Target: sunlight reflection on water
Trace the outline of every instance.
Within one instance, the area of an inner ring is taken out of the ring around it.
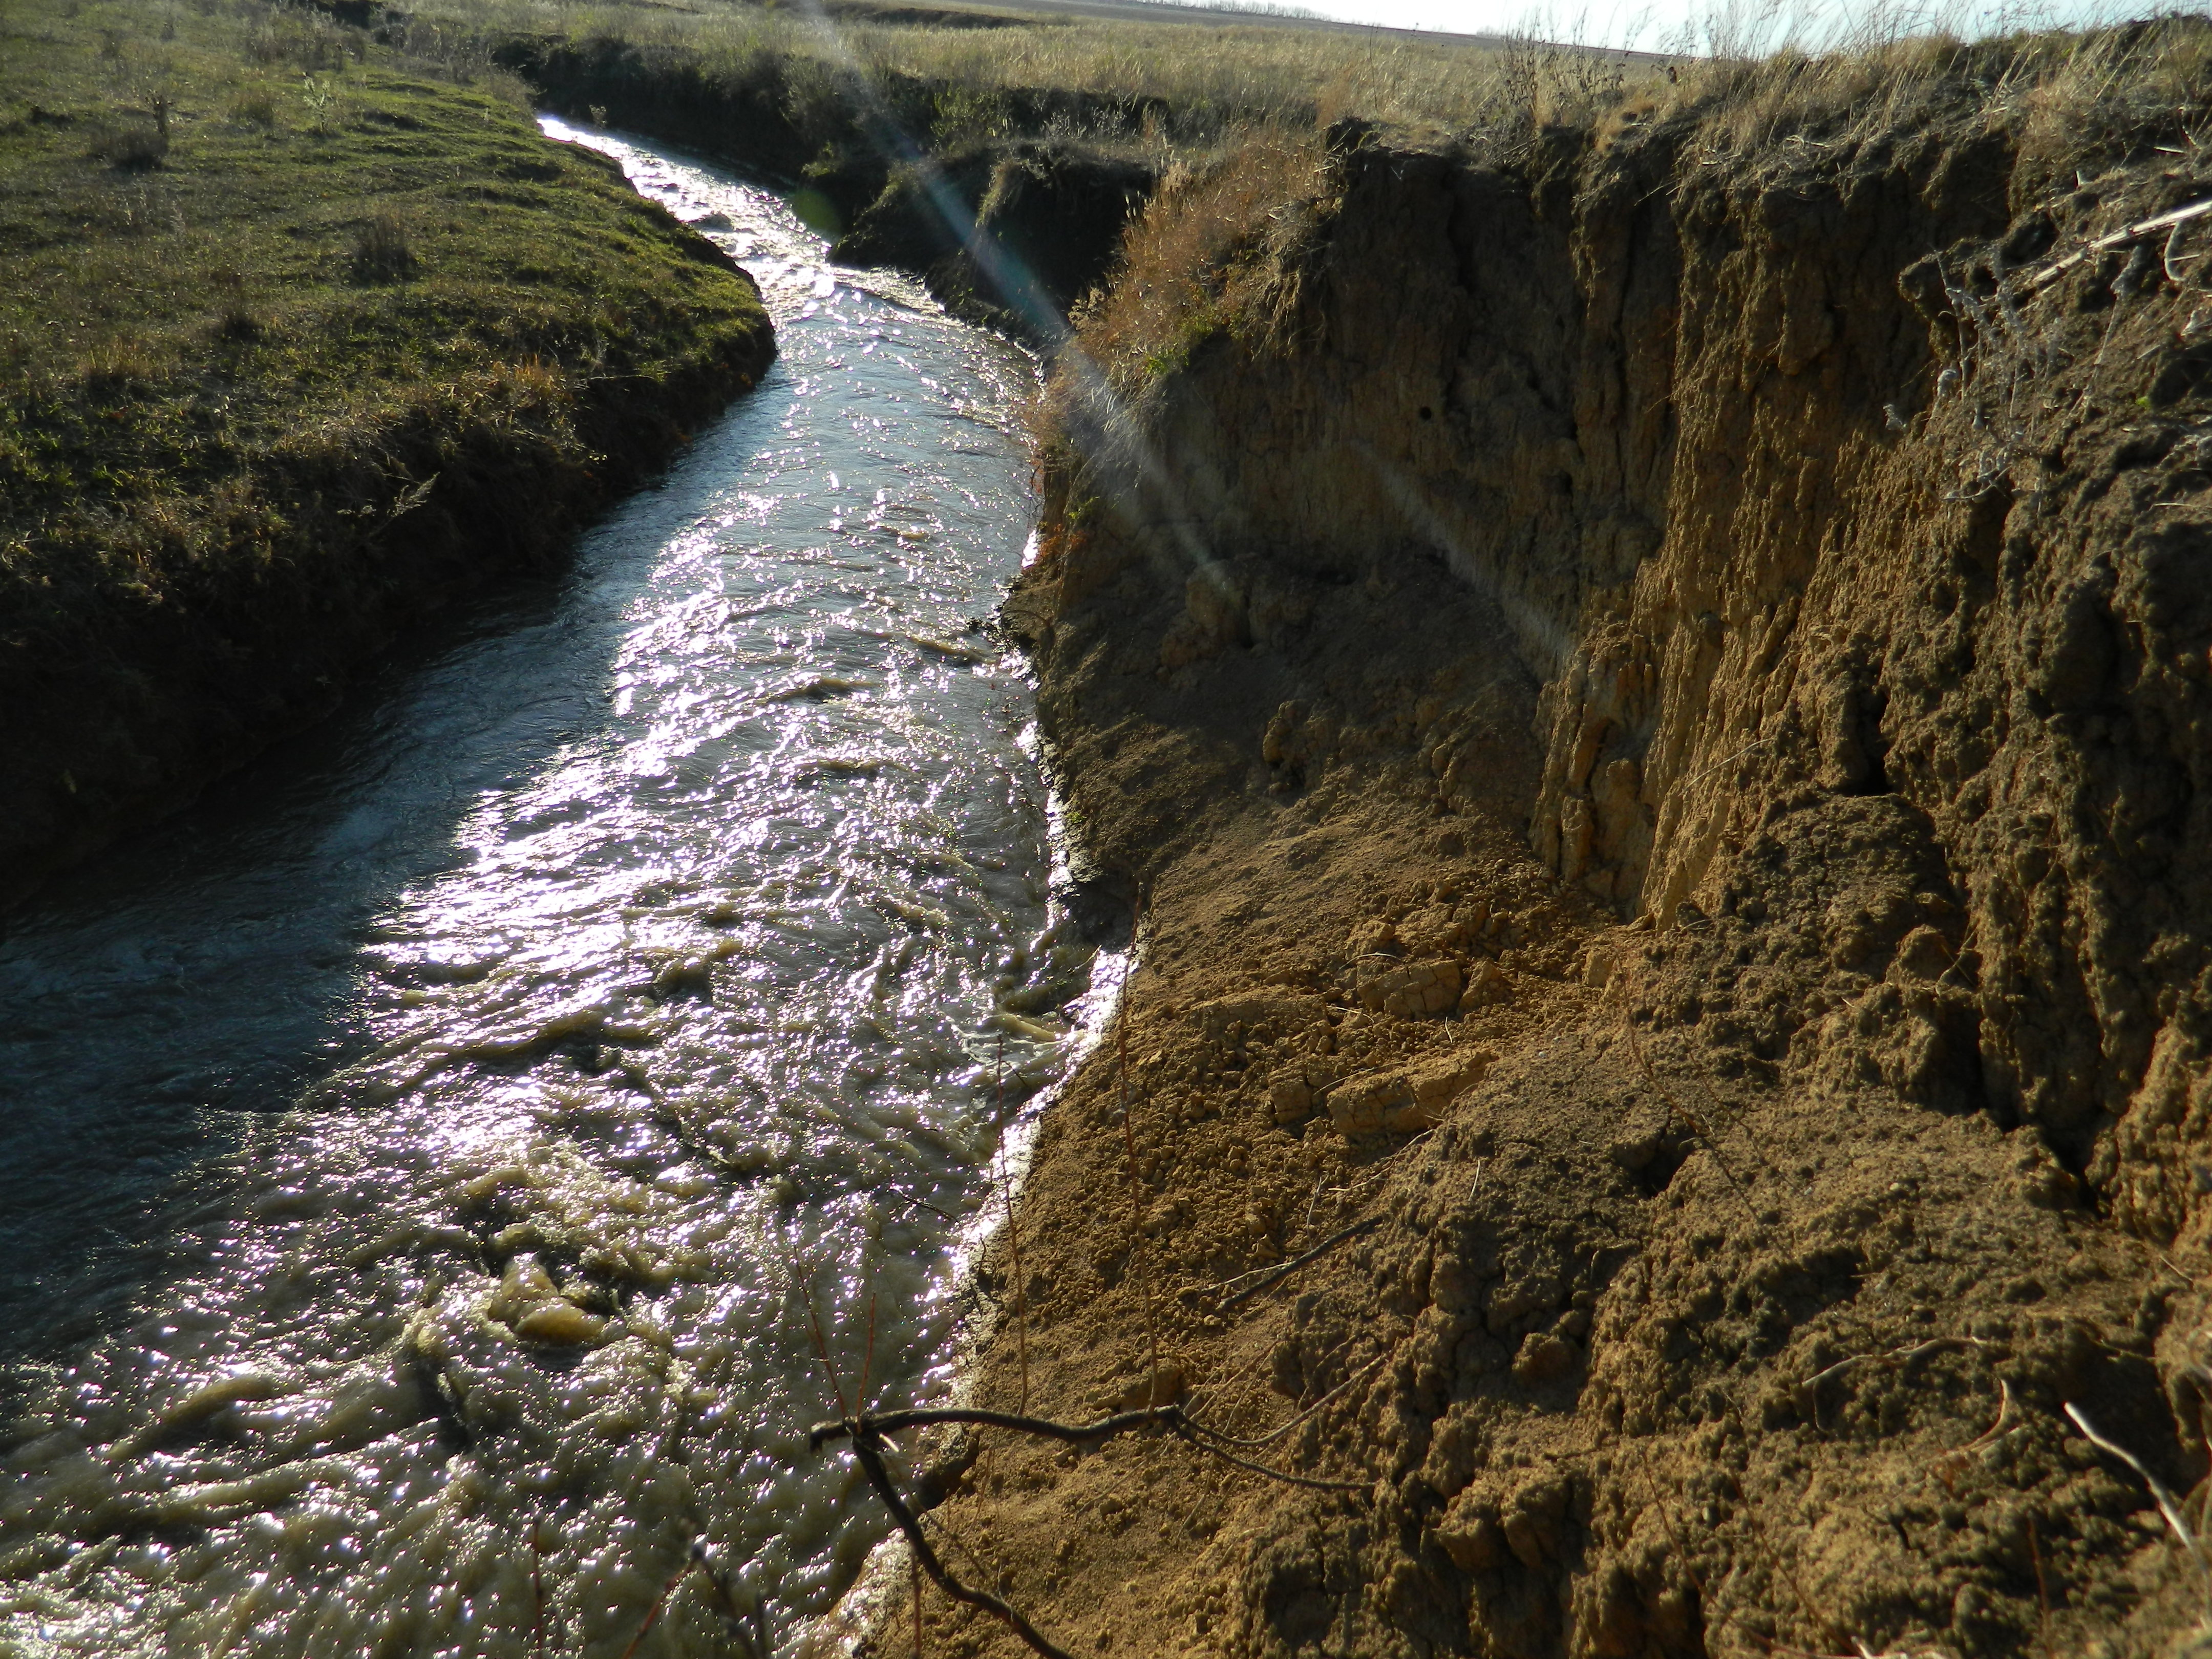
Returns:
[[[949,320],[898,279],[840,270],[775,198],[708,167],[548,118],[548,133],[617,155],[641,189],[711,233],[756,273],[776,315],[782,357],[759,390],[587,538],[558,595],[495,619],[210,805],[49,895],[0,947],[0,993],[17,1012],[0,1196],[13,1201],[14,1305],[63,1329],[71,1306],[100,1328],[29,1354],[0,1520],[5,1635],[37,1650],[619,1654],[696,1539],[791,1614],[823,1607],[883,1528],[803,1431],[827,1405],[810,1307],[853,1379],[871,1328],[877,1389],[911,1397],[947,1386],[957,1273],[1012,1106],[1066,1063],[1066,1011],[1090,984],[1093,954],[1051,903],[1043,788],[1020,743],[1030,702],[1018,668],[979,627],[1019,563],[1033,509],[1009,409],[1035,374],[1017,348]],[[696,1575],[662,1613],[640,1654],[724,1652],[713,1595]],[[113,1217],[156,1215],[125,1247]]]

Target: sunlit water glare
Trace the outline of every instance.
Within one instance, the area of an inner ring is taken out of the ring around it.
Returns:
[[[0,1000],[10,1012],[0,1116],[0,1231],[18,1394],[0,1510],[0,1650],[114,1653],[621,1655],[699,1540],[737,1591],[766,1589],[787,1625],[826,1604],[883,1529],[838,1458],[805,1450],[804,1427],[830,1408],[814,1320],[850,1389],[867,1351],[878,1395],[921,1396],[947,1386],[960,1256],[992,1198],[991,1168],[1018,1103],[1066,1062],[1066,1006],[1089,985],[1092,955],[1052,906],[1042,785],[1020,743],[1030,702],[1016,663],[980,628],[1018,564],[1033,512],[1010,412],[1034,364],[896,284],[840,269],[775,198],[708,168],[548,118],[548,132],[617,155],[641,188],[705,228],[757,274],[776,315],[782,357],[759,389],[697,440],[672,474],[592,531],[559,588],[515,600],[186,816],[49,891],[0,944]],[[731,1652],[714,1585],[695,1572],[668,1599],[640,1655]]]

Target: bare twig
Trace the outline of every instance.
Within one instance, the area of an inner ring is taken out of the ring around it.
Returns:
[[[814,1343],[817,1356],[823,1366],[830,1384],[832,1394],[842,1413],[848,1409],[844,1392],[832,1358],[819,1316],[811,1293],[807,1296],[807,1309]]]
[[[2011,1414],[2013,1405],[2008,1382],[2001,1377],[1999,1381],[2001,1395],[1999,1413],[1990,1427],[1973,1441],[1952,1455],[1958,1457],[1979,1449],[1995,1442],[2003,1430]]]
[[[2185,223],[2212,213],[2212,199],[2206,199],[2135,224],[2093,240],[2074,253],[2057,260],[2023,284],[2022,293],[2033,295],[2096,255],[2140,241],[2160,230],[2175,229]],[[2173,240],[2169,236],[2166,253],[2170,259]]]
[[[988,1591],[969,1586],[956,1577],[944,1564],[925,1534],[919,1520],[899,1492],[882,1460],[883,1442],[878,1432],[863,1426],[864,1419],[847,1419],[855,1457],[870,1483],[890,1511],[915,1558],[936,1585],[952,1600],[990,1613],[1002,1622],[1043,1659],[1073,1659],[1071,1655],[1040,1633],[1018,1609]]]
[[[1747,1624],[1736,1614],[1715,1607],[1705,1583],[1674,1525],[1656,1481],[1649,1470],[1639,1466],[1656,1516],[1696,1594],[1700,1609],[1721,1623],[1735,1626],[1759,1644],[1771,1655],[1782,1656],[1782,1659],[1828,1659],[1828,1657],[1775,1642],[1771,1637]],[[1810,1610],[1802,1592],[1792,1583],[1802,1609],[1818,1624],[1821,1622]],[[1862,1646],[1862,1659],[1892,1659],[1892,1656],[1868,1656]],[[1896,1656],[1894,1659],[1910,1659],[1910,1656]]]
[[[696,1562],[688,1558],[684,1565],[670,1577],[647,1613],[642,1624],[623,1651],[621,1659],[632,1659],[657,1621],[671,1596],[684,1579],[690,1574]]]
[[[1192,1425],[1193,1431],[1182,1435],[1191,1445],[1238,1468],[1259,1474],[1283,1483],[1313,1489],[1358,1493],[1367,1492],[1372,1483],[1333,1480],[1323,1478],[1302,1476],[1237,1455],[1199,1437]]]
[[[1219,1305],[1219,1311],[1226,1312],[1261,1294],[1303,1266],[1348,1239],[1380,1225],[1380,1217],[1370,1217],[1339,1231],[1304,1253],[1267,1270],[1255,1282],[1226,1297]]]
[[[2203,1547],[2182,1516],[2179,1503],[2169,1489],[2152,1474],[2147,1467],[2132,1454],[2097,1431],[2075,1402],[2065,1402],[2063,1410],[2093,1445],[2123,1462],[2144,1481],[2168,1526],[2209,1577],[2212,1577],[2212,1561],[2208,1561]]]
[[[1179,1406],[1143,1408],[1121,1413],[1086,1424],[1071,1424],[1022,1414],[967,1407],[908,1408],[817,1423],[809,1432],[810,1449],[818,1449],[823,1443],[863,1431],[882,1437],[916,1428],[951,1423],[1001,1428],[1080,1445],[1098,1443],[1122,1434],[1148,1428],[1164,1428],[1183,1415]]]
[[[1367,1365],[1352,1374],[1280,1425],[1261,1436],[1252,1437],[1232,1437],[1214,1430],[1207,1431],[1212,1437],[1225,1444],[1251,1447],[1265,1446],[1277,1440],[1356,1383],[1370,1376],[1390,1358],[1390,1351],[1387,1349]]]
[[[872,1291],[869,1303],[866,1345],[855,1402],[864,1410],[867,1401],[876,1334],[877,1296]]]
[[[1326,1171],[1316,1175],[1308,1208],[1301,1225],[1300,1232],[1302,1236],[1310,1231],[1320,1196],[1326,1179]]]
[[[1370,1483],[1338,1481],[1302,1475],[1237,1457],[1224,1449],[1239,1442],[1194,1420],[1178,1403],[1123,1412],[1088,1424],[1073,1424],[974,1407],[915,1408],[853,1417],[815,1425],[809,1433],[810,1446],[815,1449],[830,1441],[851,1438],[857,1446],[864,1437],[881,1444],[890,1436],[911,1428],[949,1423],[997,1427],[1080,1445],[1094,1445],[1122,1434],[1152,1428],[1173,1434],[1199,1449],[1243,1468],[1291,1485],[1364,1492]]]
[[[1984,1340],[1968,1336],[1936,1337],[1912,1346],[1880,1353],[1862,1353],[1850,1356],[1813,1375],[1798,1386],[1796,1395],[1799,1408],[1811,1416],[1817,1409],[1817,1390],[1821,1384],[1863,1362],[1887,1365],[1905,1363],[1947,1348],[1961,1347],[1978,1351],[1985,1350],[1994,1346]]]
[[[1698,1136],[1725,1179],[1733,1194],[1756,1225],[1758,1220],[1742,1186],[1720,1152],[1717,1136],[1708,1132],[1697,1117],[1683,1106],[1664,1085],[1651,1064],[1635,1030],[1633,1019],[1624,1013],[1624,1028],[1632,1055],[1649,1084],[1666,1106],[1671,1116],[1679,1118]]]

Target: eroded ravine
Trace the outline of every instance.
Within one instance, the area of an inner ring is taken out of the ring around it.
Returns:
[[[1060,1065],[1065,1005],[1089,982],[1089,954],[1053,910],[1041,782],[1020,744],[1030,703],[1018,665],[979,629],[1019,562],[1034,512],[1009,409],[1035,372],[1028,357],[877,277],[860,287],[775,198],[702,167],[549,120],[548,131],[617,155],[638,185],[714,235],[757,276],[776,315],[781,360],[761,388],[589,537],[558,590],[521,599],[193,813],[47,894],[0,945],[0,992],[11,1012],[0,1150],[16,1396],[0,1523],[0,1631],[30,1651],[536,1654],[623,1653],[696,1540],[790,1618],[824,1605],[881,1530],[836,1466],[804,1449],[828,1395],[811,1328],[817,1316],[846,1382],[918,1393],[940,1384],[957,1313],[953,1284],[1012,1104]],[[715,1596],[699,1576],[669,1600],[640,1653],[723,1652]]]

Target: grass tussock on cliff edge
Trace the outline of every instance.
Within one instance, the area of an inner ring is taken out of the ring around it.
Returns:
[[[1571,50],[1522,40],[1490,56],[1481,119],[1462,125],[1438,118],[1420,124],[1433,137],[1505,168],[1545,170],[1662,128],[1703,167],[1770,171],[1893,143],[1897,134],[1931,119],[1975,124],[2018,152],[2015,193],[2042,192],[2161,152],[2189,161],[2212,142],[2212,20],[2179,15],[2085,33],[2044,33],[1968,44],[1946,35],[1878,40],[1823,54],[1786,50],[1759,58],[1717,57],[1628,74],[1581,62]],[[1334,210],[1322,135],[1310,126],[1255,127],[1208,154],[1181,161],[1126,238],[1120,265],[1095,302],[1075,317],[1077,345],[1120,392],[1129,396],[1184,363],[1194,343],[1218,331],[1250,340],[1284,340],[1284,304],[1296,286],[1297,248]],[[1042,405],[1048,432],[1066,413],[1065,389]],[[1361,121],[1389,118],[1357,106],[1342,141],[1356,143]]]
[[[1324,208],[1327,187],[1325,149],[1319,133],[1264,128],[1218,155],[1172,167],[1130,235],[1114,276],[1073,319],[1082,349],[1106,368],[1117,392],[1128,394],[1184,365],[1197,344],[1220,330],[1261,334],[1283,325],[1297,301],[1297,249],[1310,238]]]
[[[0,701],[17,736],[0,787],[0,850],[18,860],[158,802],[326,707],[350,670],[397,629],[492,573],[536,556],[767,362],[771,337],[753,285],[599,163],[544,143],[512,82],[455,49],[399,52],[313,14],[211,1],[159,15],[121,5],[25,4],[10,11],[0,67]]]
[[[773,91],[796,127],[830,137],[855,78],[919,140],[935,146],[1051,130],[1061,136],[1139,143],[1204,143],[1258,123],[1310,124],[1352,112],[1382,120],[1462,125],[1486,119],[1503,91],[1498,54],[1486,45],[1182,21],[1167,8],[1157,21],[1113,21],[932,7],[945,22],[883,21],[866,5],[840,6],[820,25],[793,9],[712,1],[683,7],[615,3],[581,11],[536,0],[435,0],[410,15],[435,20],[453,36],[531,43],[534,53],[564,52],[605,60],[618,52],[690,95],[735,101]]]

